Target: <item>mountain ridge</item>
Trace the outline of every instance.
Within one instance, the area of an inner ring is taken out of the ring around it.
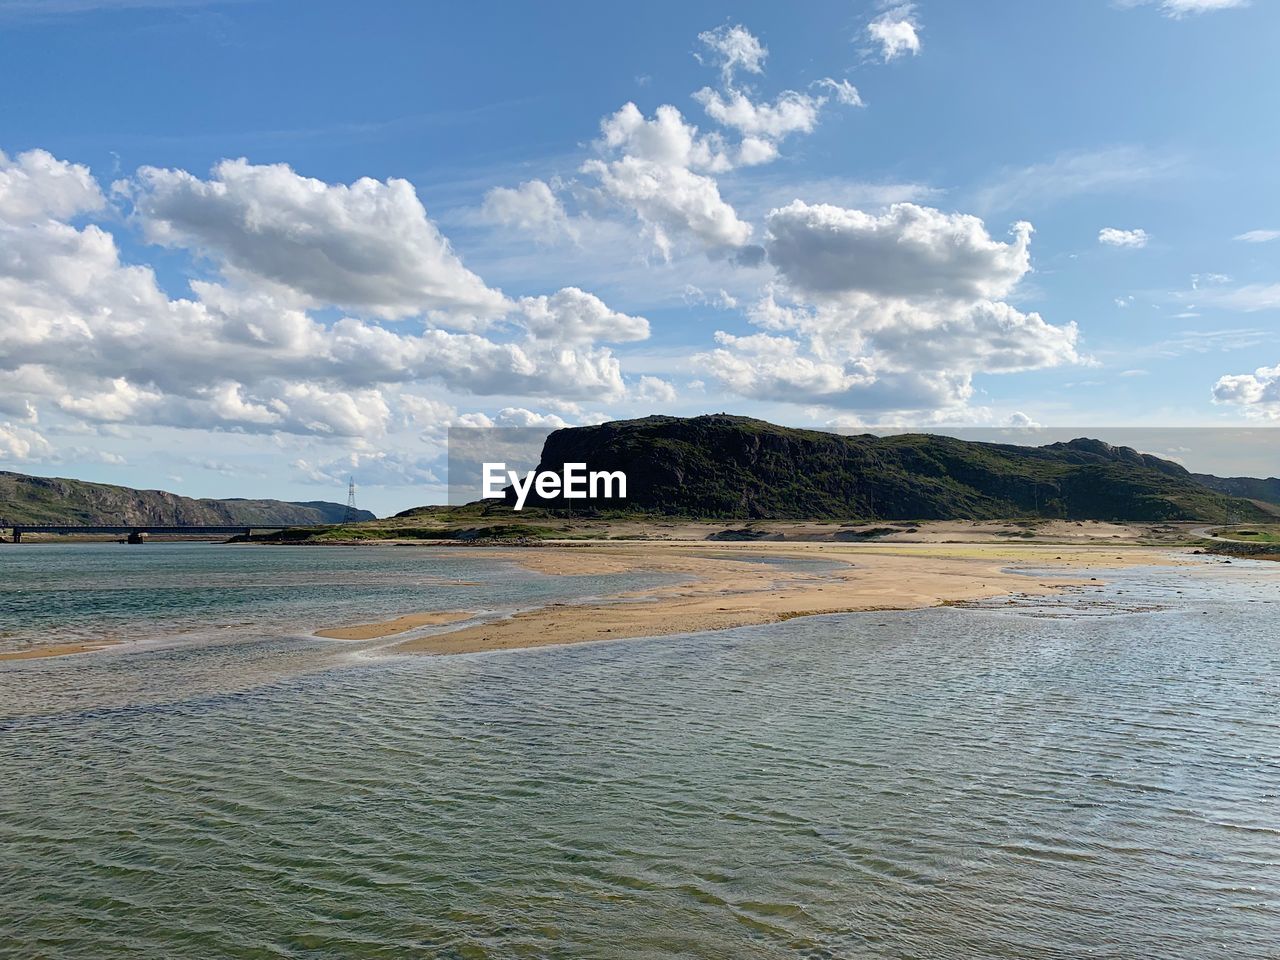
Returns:
[[[1191,475],[1199,482],[1213,490],[1230,496],[1265,502],[1280,507],[1280,478],[1272,477],[1263,479],[1246,477],[1219,477],[1207,474],[1195,473]]]
[[[110,524],[159,523],[178,525],[291,524],[342,523],[346,512],[346,504],[324,501],[291,502],[271,499],[216,498],[191,498],[161,490],[144,490],[117,485],[55,477],[41,477],[0,470],[0,523]],[[358,520],[377,519],[371,511],[357,510]]]
[[[709,519],[976,519],[1043,517],[1076,520],[1206,520],[1257,519],[1265,514],[1255,504],[1208,489],[1177,463],[1087,438],[1035,447],[977,442],[930,434],[849,436],[780,426],[746,417],[716,414],[690,418],[659,416],[556,430],[547,437],[538,470],[560,471],[565,462],[585,462],[590,470],[622,470],[629,477],[627,502],[530,499],[529,504],[554,509],[590,509]]]

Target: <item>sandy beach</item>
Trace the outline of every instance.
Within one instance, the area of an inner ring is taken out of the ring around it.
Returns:
[[[831,613],[910,609],[1009,595],[1045,594],[1102,580],[1105,569],[1177,562],[1177,555],[1164,548],[1056,545],[924,543],[861,545],[814,543],[687,544],[646,542],[543,547],[490,552],[547,575],[580,575],[637,572],[665,574],[680,578],[677,584],[623,593],[586,604],[555,604],[488,622],[407,640],[390,648],[395,653],[451,654],[709,631]],[[759,561],[764,558],[824,561],[830,565],[818,571]],[[1052,578],[1031,576],[1009,569],[1014,566],[1052,571]]]

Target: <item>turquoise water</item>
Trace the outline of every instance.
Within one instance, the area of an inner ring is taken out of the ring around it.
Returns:
[[[137,546],[110,544],[36,544],[0,549],[0,650],[18,650],[47,643],[102,640],[202,640],[287,633],[303,636],[319,628],[338,624],[375,622],[408,613],[433,610],[506,611],[558,599],[577,599],[614,591],[621,585],[662,583],[656,576],[546,577],[469,549],[433,549],[417,547],[243,547],[197,543],[160,543]]]
[[[1121,574],[1102,592],[1127,613],[1103,615],[1091,598],[806,619],[725,633],[444,658],[348,656],[345,646],[263,631],[228,643],[162,645],[133,652],[0,664],[0,953],[16,957],[745,957],[1272,958],[1280,939],[1280,639],[1276,621],[1280,565],[1240,564],[1187,571],[1144,569]],[[431,577],[488,580],[487,591],[589,591],[591,584],[515,586],[525,574],[484,556],[448,554]],[[310,563],[359,584],[368,554],[300,559],[263,550],[259,577]],[[378,559],[392,580],[429,557]]]

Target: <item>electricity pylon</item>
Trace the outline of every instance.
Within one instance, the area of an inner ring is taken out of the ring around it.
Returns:
[[[353,476],[349,478],[347,503],[344,515],[343,522],[348,523],[355,522],[357,518],[356,491],[356,487]]]

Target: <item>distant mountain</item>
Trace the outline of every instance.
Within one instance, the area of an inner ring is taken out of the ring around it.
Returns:
[[[539,469],[560,471],[565,462],[585,462],[591,470],[622,470],[628,477],[628,501],[529,500],[529,505],[716,519],[793,519],[886,520],[1035,517],[1081,520],[1223,520],[1262,515],[1256,505],[1207,489],[1178,464],[1087,438],[1037,447],[971,442],[936,435],[852,436],[783,427],[748,418],[723,414],[688,418],[658,416],[557,430],[546,439]]]
[[[1276,506],[1280,510],[1280,478],[1259,479],[1244,477],[1223,478],[1205,474],[1192,474],[1194,479],[1208,488],[1229,496],[1265,502]]]
[[[126,487],[68,479],[39,477],[0,471],[0,527],[6,522],[125,525],[135,523],[159,523],[179,525],[220,524],[312,524],[341,523],[346,512],[345,504],[317,501],[297,503],[266,499],[194,499],[159,490],[139,490]],[[377,519],[372,512],[356,511],[360,520]]]

